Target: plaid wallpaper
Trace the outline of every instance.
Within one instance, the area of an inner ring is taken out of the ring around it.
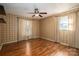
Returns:
[[[15,15],[7,14],[5,18],[4,16],[4,18],[6,22],[6,24],[0,24],[2,25],[1,28],[0,32],[1,34],[1,43],[12,42],[16,41],[17,39],[17,20]]]

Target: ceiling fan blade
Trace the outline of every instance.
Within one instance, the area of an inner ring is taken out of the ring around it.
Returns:
[[[41,12],[38,14],[47,14],[47,12]]]
[[[44,17],[43,16],[39,14],[40,17]]]
[[[35,15],[32,15],[33,18]]]

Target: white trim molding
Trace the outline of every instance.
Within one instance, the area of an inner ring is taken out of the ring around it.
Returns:
[[[15,41],[11,41],[2,43],[1,45],[12,43],[21,41],[23,40],[19,40],[17,41],[16,39]],[[33,38],[39,38],[39,36],[35,36],[27,38],[27,40]],[[25,39],[24,38],[24,40],[25,40]]]
[[[44,37],[40,37],[40,38],[45,39],[51,41],[56,42],[56,41],[49,38]]]
[[[58,42],[63,45],[69,46],[70,45],[66,43]]]
[[[45,39],[51,41],[56,42],[58,41],[53,40],[49,38],[44,37],[40,37],[40,38]],[[60,42],[57,43],[59,43],[63,45],[69,46],[69,44]]]
[[[3,45],[1,43],[0,48],[1,51]]]
[[[18,41],[9,41],[11,42],[6,42],[2,43],[2,45],[11,43],[16,42]]]

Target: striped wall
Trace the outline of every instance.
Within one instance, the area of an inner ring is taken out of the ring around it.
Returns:
[[[74,15],[72,16],[74,19],[74,25],[73,23],[74,27],[74,30],[72,31],[60,31],[58,25],[58,23],[59,19],[58,21],[57,17],[52,16],[39,21],[37,20],[32,20],[32,38],[39,38],[39,36],[42,38],[52,41],[58,42],[62,44],[68,45],[74,47],[79,48],[79,12],[73,12],[75,13],[71,13],[67,15]],[[17,41],[18,35],[18,30],[20,29],[16,28],[19,26],[17,26],[18,22],[17,17],[16,15],[8,14],[7,14],[5,18],[4,16],[6,23],[7,24],[1,24],[0,22],[0,44],[8,43],[15,42]],[[28,20],[25,18],[23,17],[25,16],[21,17],[19,15],[20,19],[23,18],[21,19],[25,19]]]
[[[40,30],[41,28],[40,33],[41,31],[40,37],[51,41],[59,42],[59,43],[73,47],[79,48],[79,12],[72,12],[74,13],[65,14],[67,15],[71,16],[69,17],[72,18],[73,22],[73,30],[71,31],[65,31],[59,30],[59,23],[58,25],[59,19],[57,19],[57,16],[53,16],[46,18],[42,20],[40,20]]]
[[[3,24],[2,27],[4,27],[0,29],[2,29],[2,33],[0,34],[2,34],[1,43],[6,43],[13,42],[17,41],[17,20],[15,15],[7,14],[5,18],[6,24]]]
[[[6,23],[7,24],[1,24],[0,22],[0,44],[10,43],[15,42],[19,41],[18,40],[18,31],[19,31],[18,27],[19,23],[17,23],[21,20],[30,20],[26,18],[23,16],[18,16],[11,14],[7,14],[6,17],[2,17],[5,19]],[[35,20],[31,20],[32,22],[32,30],[33,34],[32,32],[32,38],[36,38],[39,37],[39,21]],[[16,18],[19,17],[19,19]],[[21,25],[21,24],[20,23],[20,25]],[[23,26],[22,25],[22,27],[23,27]]]

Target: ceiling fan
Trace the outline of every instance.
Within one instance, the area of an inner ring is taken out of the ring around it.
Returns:
[[[33,14],[32,17],[37,16],[44,17],[40,14],[47,14],[47,12],[39,12],[39,10],[40,9],[36,8],[35,7],[34,12],[29,12],[29,14]]]

